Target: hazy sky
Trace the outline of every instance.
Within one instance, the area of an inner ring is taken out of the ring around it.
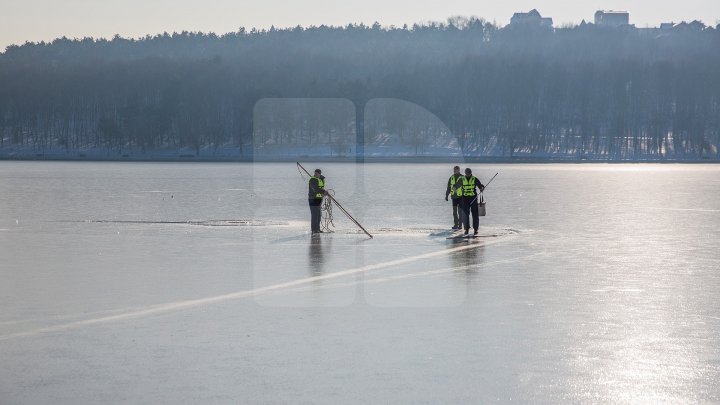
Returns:
[[[75,37],[111,37],[115,34],[134,37],[181,30],[223,33],[237,30],[239,26],[264,28],[274,25],[280,27],[300,25],[343,25],[350,22],[363,22],[369,24],[377,21],[384,25],[399,25],[427,21],[443,21],[451,15],[474,15],[503,24],[508,22],[513,12],[537,8],[543,16],[553,17],[556,25],[569,22],[578,23],[583,19],[590,21],[596,9],[628,10],[632,22],[640,27],[657,25],[661,22],[699,19],[708,24],[716,25],[720,20],[720,0],[491,0],[421,0],[407,1],[385,0],[343,1],[318,0],[40,0],[0,0],[0,50],[10,44],[53,39],[60,36]]]

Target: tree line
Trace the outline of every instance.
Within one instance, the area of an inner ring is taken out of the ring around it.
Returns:
[[[555,29],[530,25],[501,27],[478,18],[454,17],[447,22],[398,27],[355,25],[239,31],[223,35],[187,32],[149,36],[139,39],[66,39],[10,46],[0,56],[0,154],[9,150],[56,151],[72,154],[90,150],[120,156],[130,153],[186,150],[195,155],[233,152],[240,156],[250,155],[257,141],[300,145],[327,142],[332,153],[352,152],[347,128],[359,128],[360,141],[369,144],[390,140],[411,145],[417,155],[425,153],[425,147],[445,142],[468,156],[530,156],[618,160],[647,159],[720,159],[720,30],[716,28],[672,30],[622,28],[612,29],[586,24]],[[275,103],[281,110],[255,108],[259,100],[284,98],[350,99],[350,114],[345,106],[286,112],[292,105]],[[410,112],[409,107],[374,99],[397,99],[426,109],[432,120]],[[289,115],[286,121],[272,116]]]

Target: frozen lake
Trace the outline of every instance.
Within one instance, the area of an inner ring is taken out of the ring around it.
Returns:
[[[486,192],[488,216],[481,219],[481,238],[456,243],[440,233],[452,225],[450,206],[443,197],[452,164],[305,164],[309,170],[320,166],[338,200],[376,236],[369,240],[336,210],[336,233],[310,238],[306,183],[293,164],[207,164],[0,162],[0,403],[321,403],[461,403],[498,401],[589,402],[720,402],[720,165],[470,165],[483,181],[500,172]]]

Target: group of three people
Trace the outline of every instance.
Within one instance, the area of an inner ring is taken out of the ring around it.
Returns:
[[[484,186],[477,178],[473,176],[470,168],[465,168],[465,176],[461,175],[459,166],[455,166],[453,174],[448,181],[445,198],[447,202],[452,196],[453,217],[454,223],[452,230],[459,230],[464,227],[465,234],[469,234],[470,224],[470,216],[472,213],[472,223],[475,235],[478,235],[479,221],[479,203],[480,193],[484,190]],[[311,215],[311,234],[323,233],[320,227],[322,199],[328,193],[325,189],[325,179],[320,169],[315,169],[314,174],[309,180],[309,192],[308,196]]]

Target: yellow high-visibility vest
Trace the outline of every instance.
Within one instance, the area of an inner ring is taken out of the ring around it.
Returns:
[[[325,184],[324,180],[318,177],[314,176],[312,176],[310,180],[311,182],[313,178],[314,179],[317,179],[319,189],[322,191],[324,191]],[[316,192],[315,198],[319,199],[323,198],[323,193],[321,192],[317,193]]]
[[[463,191],[461,187],[454,188],[458,181],[458,177],[457,179],[453,174],[450,179],[451,190],[454,190],[454,194],[458,197],[462,197]]]
[[[476,186],[475,184],[476,178],[473,176],[469,179],[465,176],[462,177],[463,184],[462,188],[463,192],[463,196],[474,196],[476,195],[475,190]]]

